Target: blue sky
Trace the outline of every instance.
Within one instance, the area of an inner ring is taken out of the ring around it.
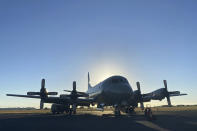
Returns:
[[[162,79],[167,79],[169,90],[180,90],[190,95],[187,96],[172,98],[172,104],[197,104],[196,93],[197,95],[197,63],[196,59],[197,41],[197,16],[196,1],[165,0],[165,1],[160,0],[110,1],[104,1],[100,0],[94,1],[78,0],[58,1],[20,0],[16,1],[12,0],[1,0],[0,3],[0,83],[0,107],[9,107],[22,106],[20,107],[32,106],[39,107],[39,101],[30,99],[6,97],[5,93],[13,93],[24,94],[28,91],[38,91],[40,87],[41,78],[46,78],[46,86],[49,91],[57,91],[64,94],[63,89],[71,89],[73,80],[77,81],[78,90],[82,91],[86,91],[87,87],[87,73],[89,70],[91,77],[91,82],[93,85],[112,75],[123,75],[128,79],[133,89],[136,89],[135,81],[140,81],[142,86],[142,92],[145,93],[163,87]],[[166,99],[161,102],[152,102],[151,105],[166,104]]]

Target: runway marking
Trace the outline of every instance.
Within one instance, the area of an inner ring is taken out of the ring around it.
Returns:
[[[157,125],[151,122],[147,121],[136,121],[136,123],[138,123],[150,128],[161,131],[170,131],[170,130],[160,127]]]

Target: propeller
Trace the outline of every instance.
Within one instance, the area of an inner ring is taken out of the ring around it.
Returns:
[[[160,100],[160,101],[165,98],[167,99],[167,102],[168,106],[172,106],[170,97],[175,96],[179,96],[188,95],[184,93],[185,94],[181,94],[180,91],[168,91],[167,82],[166,80],[163,80],[164,86],[164,88],[161,88],[154,91],[150,93],[146,94],[145,93],[145,97],[147,97],[153,100]],[[144,100],[144,97],[143,98]]]
[[[44,99],[48,98],[48,95],[56,95],[59,93],[55,92],[47,92],[46,88],[45,87],[45,79],[42,79],[41,83],[41,87],[40,92],[27,92],[27,95],[39,95],[41,99],[40,102],[40,109],[43,109],[44,105]]]
[[[72,91],[70,90],[63,90],[66,92],[70,92],[70,94],[66,96],[71,97],[71,99],[77,99],[79,97],[88,97],[88,94],[84,92],[80,92],[76,90],[76,81],[73,81],[73,90]]]
[[[144,109],[143,99],[142,96],[140,86],[140,82],[136,82],[137,87],[138,91],[138,99],[140,103],[140,107],[143,111]]]
[[[172,106],[171,103],[170,96],[170,92],[168,92],[167,86],[167,82],[168,81],[164,80],[163,79],[164,85],[165,89],[164,87],[165,91],[164,94],[165,92],[165,96],[167,99],[168,106]],[[179,93],[180,93],[180,92],[179,91]]]
[[[63,91],[70,92],[70,94],[65,96],[69,97],[70,97],[70,98],[72,101],[72,108],[74,115],[76,113],[77,103],[78,96],[79,97],[89,97],[87,96],[89,95],[84,92],[78,92],[76,89],[76,81],[73,81],[73,90],[71,91],[69,90],[65,90]]]

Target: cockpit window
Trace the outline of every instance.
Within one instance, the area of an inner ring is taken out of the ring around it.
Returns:
[[[119,79],[112,79],[112,83],[119,83]]]
[[[114,78],[113,80],[112,78],[112,83],[115,83],[126,82],[126,79],[120,78]]]

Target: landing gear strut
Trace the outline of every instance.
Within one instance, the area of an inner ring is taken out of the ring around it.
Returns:
[[[76,114],[76,104],[73,104],[72,106],[73,114]]]
[[[153,115],[151,108],[145,108],[144,114],[147,119],[150,120],[154,120],[155,118]]]
[[[114,112],[115,116],[120,116],[121,115],[120,110],[116,105]]]
[[[76,110],[77,106],[78,105],[74,104],[73,103],[72,108],[70,108],[68,113],[70,114],[68,115],[76,114]]]

